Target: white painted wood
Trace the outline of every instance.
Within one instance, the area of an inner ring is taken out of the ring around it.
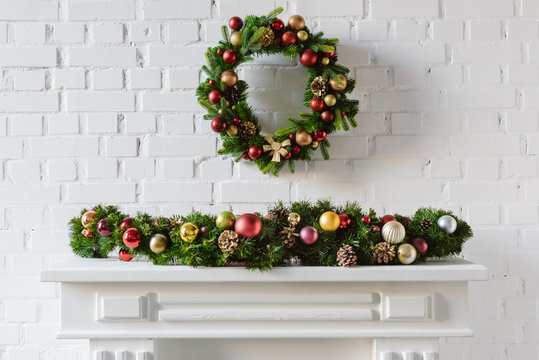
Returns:
[[[383,306],[382,317],[383,320],[432,320],[433,306],[433,294],[429,295],[382,295],[382,302]]]
[[[145,303],[146,301],[146,296],[116,296],[98,295],[98,303],[99,301],[98,310],[98,319],[102,321],[113,320],[140,320],[146,317],[145,313],[146,309]]]

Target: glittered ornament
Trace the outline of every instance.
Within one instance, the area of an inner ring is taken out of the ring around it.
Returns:
[[[228,136],[229,136],[233,137],[238,135],[238,129],[236,125],[232,124],[230,124],[227,128],[226,132]]]
[[[428,245],[426,241],[422,238],[418,237],[419,238],[415,238],[412,242],[413,246],[423,255],[425,255],[428,249]]]
[[[396,244],[404,240],[405,234],[405,229],[403,225],[397,221],[388,221],[382,228],[382,236],[385,241],[391,244]]]
[[[443,215],[438,219],[437,224],[439,228],[448,234],[451,234],[455,232],[457,228],[457,222],[455,218],[449,215]]]
[[[292,152],[292,153],[296,155],[300,153],[301,151],[301,147],[297,145],[295,145],[294,147],[293,145]]]
[[[183,241],[188,242],[193,242],[196,238],[198,234],[199,230],[199,229],[196,224],[189,222],[190,223],[185,223],[181,226],[180,231],[180,237]]]
[[[262,149],[256,146],[253,146],[249,148],[248,153],[250,158],[255,160],[259,158],[261,158],[260,157],[262,153]]]
[[[348,227],[350,225],[351,221],[350,217],[346,214],[339,214],[340,223],[339,227],[344,229]]]
[[[266,27],[263,33],[259,39],[258,42],[258,44],[264,47],[266,47],[272,44],[275,38],[275,35],[273,31],[270,27]]]
[[[242,42],[242,33],[239,31],[234,31],[230,36],[230,43],[234,46],[240,46]]]
[[[322,229],[326,231],[334,231],[338,229],[340,225],[340,220],[339,215],[332,211],[326,211],[321,215],[319,219],[319,223]]]
[[[299,234],[301,240],[304,244],[309,245],[314,244],[318,239],[318,232],[314,227],[310,226],[307,226],[302,228]]]
[[[303,146],[307,146],[311,144],[313,140],[312,137],[306,130],[302,129],[296,133],[296,140],[297,144]]]
[[[316,141],[322,141],[326,139],[327,135],[326,131],[322,130],[317,130],[313,135],[313,136]]]
[[[225,85],[229,87],[233,87],[238,81],[238,77],[237,73],[232,70],[225,70],[221,75],[221,82],[225,83]]]
[[[351,245],[344,245],[338,250],[336,258],[337,262],[338,265],[344,267],[352,267],[357,265],[357,256]]]
[[[330,123],[334,121],[334,112],[330,110],[326,110],[321,113],[321,120],[326,123]]]
[[[281,31],[284,27],[284,22],[280,19],[274,19],[270,24],[271,28],[275,31]]]
[[[320,96],[324,96],[327,92],[328,88],[328,82],[321,76],[316,76],[311,83],[310,88],[313,94],[320,97]]]
[[[362,218],[362,222],[366,224],[372,223],[371,222],[371,218],[368,216],[363,216]]]
[[[222,117],[216,117],[212,120],[211,125],[212,130],[218,133],[224,132],[227,128],[227,124],[226,120]]]
[[[301,220],[301,218],[299,214],[295,212],[290,212],[288,215],[287,220],[288,224],[292,226],[294,226],[298,225]]]
[[[229,49],[229,50],[224,51],[223,56],[222,54],[223,60],[224,62],[228,64],[232,64],[236,62],[237,58],[236,53],[232,50]]]
[[[257,130],[256,126],[253,122],[249,121],[245,121],[240,123],[239,128],[239,136],[244,139],[247,140],[251,138],[256,134]]]
[[[374,247],[373,252],[373,257],[376,262],[380,264],[386,264],[390,263],[394,259],[396,255],[395,246],[390,244],[386,242],[380,242]]]
[[[224,230],[233,228],[236,219],[235,215],[232,212],[228,211],[222,211],[217,215],[216,220],[216,224],[219,228]]]
[[[284,33],[281,38],[282,44],[285,46],[289,46],[295,44],[295,43],[297,40],[296,34],[295,33],[291,31],[288,31]]]
[[[236,221],[235,226],[235,230],[239,235],[244,237],[251,238],[255,237],[259,235],[261,231],[263,226],[262,221],[259,217],[254,214],[247,213],[240,216]]]
[[[97,224],[97,232],[102,236],[106,237],[110,236],[112,232],[108,226],[107,221],[106,219],[101,219]]]
[[[138,247],[141,241],[141,233],[139,229],[135,228],[128,228],[123,234],[122,238],[123,242],[126,246],[130,248],[134,248]]]
[[[299,31],[304,29],[306,25],[305,24],[305,20],[302,16],[298,15],[294,15],[290,17],[288,21],[288,25],[291,29],[295,31]]]
[[[329,82],[331,87],[334,91],[340,92],[345,90],[347,86],[347,80],[345,76],[341,74],[337,74],[338,79],[339,77],[340,82],[332,78],[331,78]]]
[[[304,50],[300,57],[300,60],[301,64],[307,67],[310,67],[316,64],[317,60],[317,53],[310,49],[305,49],[307,50]]]
[[[398,248],[397,255],[398,259],[401,264],[408,265],[413,263],[417,257],[417,252],[414,246],[406,243],[401,245]]]
[[[88,228],[91,225],[97,222],[98,220],[97,216],[97,212],[93,210],[89,210],[84,213],[81,218],[81,222],[84,228]]]
[[[233,121],[235,125],[239,125],[242,121],[240,118],[236,117],[233,119]]]
[[[321,112],[324,107],[324,101],[319,97],[313,97],[310,102],[310,108],[314,111]]]
[[[126,230],[132,226],[133,218],[130,217],[124,218],[120,224],[120,229],[125,230]]]
[[[335,105],[337,100],[336,101],[336,97],[332,94],[327,94],[324,98],[324,102],[327,106],[331,107]]]
[[[236,16],[235,16],[229,19],[229,27],[233,30],[240,30],[243,26],[243,21],[240,17]]]
[[[166,236],[162,234],[155,234],[150,240],[149,246],[151,251],[152,251],[157,254],[163,253],[166,249],[168,242],[168,240]]]
[[[300,30],[302,31],[297,32],[297,37],[300,42],[305,42],[308,38],[308,33],[304,30]]]
[[[83,236],[85,236],[85,238],[91,238],[93,237],[93,233],[92,233],[91,229],[83,229],[82,232]]]
[[[381,220],[384,224],[390,221],[394,221],[396,220],[395,216],[391,215],[384,215]]]
[[[122,250],[119,251],[119,258],[121,261],[125,261],[127,262],[132,260],[133,256],[132,254],[131,254],[127,251],[122,249]]]
[[[216,90],[212,90],[208,95],[208,100],[213,104],[219,104],[222,97],[222,95],[220,91]]]

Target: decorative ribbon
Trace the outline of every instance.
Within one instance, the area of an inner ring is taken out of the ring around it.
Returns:
[[[270,144],[268,145],[263,145],[263,148],[264,152],[270,151],[270,155],[273,155],[271,162],[280,162],[281,155],[282,156],[284,156],[289,152],[283,147],[291,145],[291,140],[287,139],[281,143],[275,141],[272,137],[268,135],[264,139]]]

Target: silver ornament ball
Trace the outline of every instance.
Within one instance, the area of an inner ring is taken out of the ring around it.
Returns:
[[[438,219],[437,224],[440,229],[449,234],[451,234],[455,232],[457,228],[457,222],[455,218],[449,215],[443,215]]]
[[[390,221],[385,224],[382,229],[382,236],[385,241],[391,244],[395,244],[399,243],[404,240],[405,234],[405,228],[400,222],[393,220],[395,221]]]

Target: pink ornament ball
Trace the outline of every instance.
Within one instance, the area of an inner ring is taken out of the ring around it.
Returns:
[[[300,232],[300,238],[305,245],[310,245],[315,243],[318,239],[318,232],[315,228],[311,226],[307,226],[307,227],[302,228]]]
[[[412,243],[415,248],[423,255],[425,255],[428,249],[428,245],[426,241],[422,238],[418,238],[420,237],[416,238],[415,238]]]

